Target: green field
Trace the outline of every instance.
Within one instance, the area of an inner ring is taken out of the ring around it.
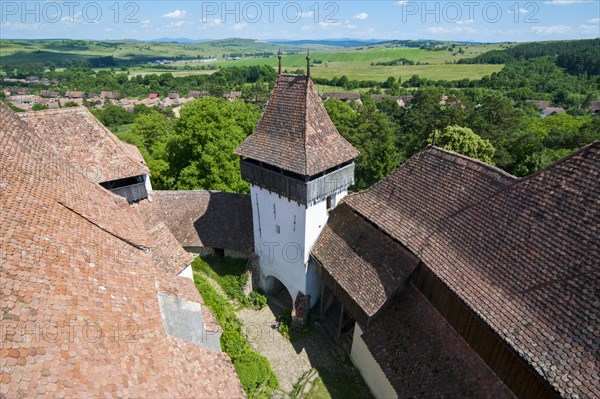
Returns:
[[[199,70],[200,63],[192,63],[188,60],[200,58],[216,58],[210,64],[218,67],[268,65],[277,68],[277,56],[263,57],[261,53],[275,54],[280,48],[284,53],[282,66],[289,71],[306,68],[305,48],[295,46],[266,43],[250,39],[224,39],[210,42],[186,44],[180,43],[155,43],[131,41],[37,40],[0,40],[0,64],[12,65],[16,64],[53,62],[59,65],[66,60],[87,59],[110,56],[129,68],[132,76],[151,74],[171,73],[175,76],[210,74],[215,70]],[[478,65],[454,64],[461,58],[471,58],[488,51],[505,47],[505,44],[456,44],[448,51],[447,47],[437,51],[417,48],[395,47],[384,43],[353,48],[344,48],[322,45],[311,45],[312,75],[321,78],[339,77],[345,75],[352,80],[365,80],[384,81],[391,76],[405,80],[416,74],[427,79],[440,80],[478,79],[502,69],[503,65]],[[147,62],[162,59],[181,59],[166,68],[149,67]],[[410,60],[421,65],[376,66],[371,63],[395,61],[399,59]],[[245,54],[243,58],[232,60],[224,59],[231,54]]]

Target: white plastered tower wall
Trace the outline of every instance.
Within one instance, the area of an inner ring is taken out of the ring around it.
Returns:
[[[314,306],[320,296],[321,282],[313,262],[309,261],[311,250],[327,223],[329,212],[347,193],[348,188],[354,183],[354,160],[360,153],[339,134],[328,114],[310,77],[308,65],[310,59],[307,55],[307,75],[282,74],[280,65],[277,81],[261,118],[253,132],[240,145],[234,152],[241,157],[240,166],[242,178],[250,183],[255,251],[259,259],[258,265],[259,285],[268,294],[278,291],[274,286],[277,279],[287,290],[293,303],[293,313],[299,319],[305,319],[309,306]]]
[[[265,292],[270,293],[272,286],[271,276],[277,278],[287,289],[294,301],[298,294],[310,295],[310,307],[316,303],[320,294],[320,280],[313,266],[309,266],[310,251],[327,223],[329,213],[328,202],[326,198],[306,206],[252,184],[250,188],[252,201],[253,221],[253,227],[255,242],[255,252],[259,257],[259,285]],[[331,196],[331,208],[348,193],[347,187]]]

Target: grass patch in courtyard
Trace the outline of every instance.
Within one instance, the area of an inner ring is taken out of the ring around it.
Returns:
[[[237,374],[244,389],[249,398],[262,398],[271,396],[271,391],[278,388],[279,383],[267,359],[263,356],[252,350],[242,334],[243,324],[237,317],[232,306],[225,298],[221,297],[204,277],[194,273],[194,281],[207,306],[211,309],[224,331],[221,337],[221,349],[230,356]]]
[[[319,375],[313,382],[311,388],[303,398],[306,399],[322,399],[369,398],[372,397],[365,392],[365,384],[359,374],[353,378],[349,375],[347,370],[336,370],[318,369]]]
[[[258,292],[254,291],[247,296],[244,295],[244,286],[248,283],[249,274],[246,273],[248,261],[244,259],[237,259],[229,257],[206,256],[204,257],[197,257],[192,264],[193,271],[202,272],[217,282],[223,289],[229,298],[239,304],[252,309],[261,309],[266,306],[267,300],[265,296]]]

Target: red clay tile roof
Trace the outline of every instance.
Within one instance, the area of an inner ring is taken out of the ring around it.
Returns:
[[[0,307],[3,335],[0,351],[0,396],[94,397],[105,396],[152,397],[243,397],[244,393],[228,356],[166,335],[158,303],[158,286],[165,275],[153,267],[152,254],[145,249],[154,245],[137,214],[122,200],[86,178],[6,107],[0,103],[0,275],[2,299]]]
[[[327,99],[332,98],[342,100],[360,100],[360,93],[350,92],[325,92],[321,95],[323,99]]]
[[[338,133],[322,103],[311,79],[305,76],[282,74],[278,78],[270,99],[255,130],[236,150],[236,154],[305,176],[312,176],[356,158],[359,152]]]
[[[560,107],[547,107],[543,109],[542,113],[546,116],[551,116],[557,114],[564,114],[566,113],[564,109]]]
[[[438,222],[465,207],[475,204],[515,181],[515,177],[482,162],[445,150],[430,146],[412,157],[395,171],[366,191],[349,196],[344,200],[367,219],[374,223],[391,236],[414,251],[435,230]]]
[[[136,148],[119,140],[105,127],[84,107],[74,107],[76,108],[56,109],[18,114],[22,119],[48,145],[57,151],[90,179],[97,183],[110,181],[147,174],[149,170],[140,153]]]
[[[390,306],[362,335],[363,340],[400,398],[515,398],[512,393],[483,361],[414,286],[410,285],[391,302]]]
[[[152,251],[152,255],[154,262],[156,268],[168,274],[177,275],[187,267],[193,260],[194,256],[184,250],[178,242],[165,224],[161,222],[150,229],[149,232],[153,237],[156,244]]]
[[[406,284],[409,277],[418,264],[419,260],[400,245],[363,218],[355,213],[347,204],[341,203],[333,212],[318,241],[311,253],[362,310],[370,317],[374,316],[388,300],[397,294],[398,290]]]
[[[523,179],[517,180],[492,167],[449,152],[430,147],[412,158],[384,180],[365,192],[347,197],[345,201],[359,213],[407,247],[523,359],[563,397],[600,397],[598,374],[598,316],[600,309],[597,293],[600,289],[600,216],[600,142],[596,142],[539,173]]]
[[[240,194],[204,191],[154,191],[150,194],[153,202],[141,201],[136,208],[148,225],[153,226],[161,222],[165,223],[181,246],[188,248],[193,247],[207,247],[221,248],[250,253],[254,250],[252,211],[249,196]]]
[[[600,305],[598,294],[600,290],[600,142],[597,142],[558,162],[541,172],[518,181],[478,205],[467,208],[441,222],[421,251],[421,259],[443,281],[530,365],[564,397],[600,397],[599,363],[600,359],[599,323]]]

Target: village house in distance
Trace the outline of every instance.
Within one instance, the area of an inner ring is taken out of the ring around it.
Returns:
[[[323,317],[354,321],[350,358],[376,398],[600,398],[599,362],[600,260],[600,141],[589,145],[533,175],[519,178],[479,161],[429,145],[368,190],[350,194],[357,152],[336,130],[314,88],[308,68],[306,76],[280,73],[276,85],[255,131],[238,148],[242,177],[251,183],[251,195],[198,191],[152,191],[148,169],[137,148],[119,142],[85,109],[50,110],[18,116],[0,103],[0,261],[2,334],[0,343],[1,393],[5,397],[28,396],[75,397],[91,396],[236,398],[245,396],[230,359],[219,350],[220,328],[192,282],[190,264],[194,253],[257,258],[254,278],[267,293],[286,293],[296,322],[301,324],[311,306]],[[58,340],[38,339],[51,323],[67,332]],[[110,333],[91,341],[90,325]],[[341,303],[341,313],[329,311],[334,301]]]

